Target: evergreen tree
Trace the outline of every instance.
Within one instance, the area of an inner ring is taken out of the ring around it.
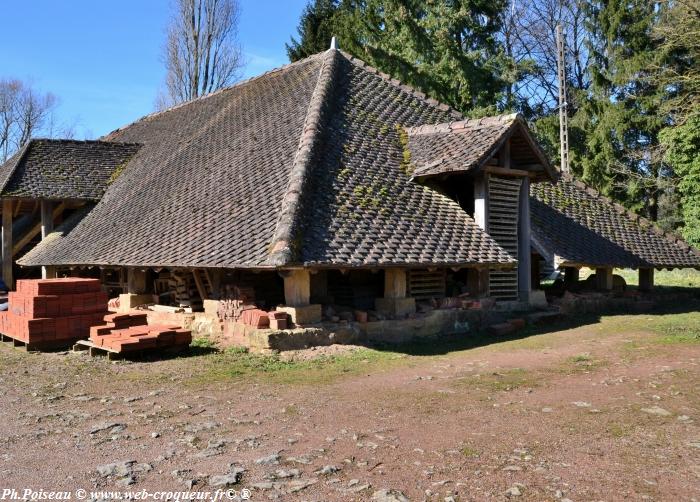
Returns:
[[[503,96],[508,85],[504,76],[508,71],[508,60],[498,39],[502,11],[506,5],[506,0],[439,0],[428,2],[416,0],[343,0],[339,2],[317,0],[305,10],[299,28],[300,40],[287,47],[291,59],[327,49],[331,34],[337,36],[341,48],[394,77],[420,89],[430,96],[469,114],[494,113],[504,106]]]
[[[647,69],[651,61],[657,59],[659,42],[651,34],[662,8],[657,3],[646,0],[596,0],[588,3],[589,41],[592,63],[590,70],[592,80],[591,95],[583,103],[579,114],[572,122],[585,130],[585,152],[580,158],[583,178],[607,193],[614,195],[635,210],[642,211],[654,221],[658,218],[658,201],[668,182],[671,173],[659,150],[659,132],[667,122],[666,116],[659,111],[665,95],[665,89],[656,82],[649,79]]]
[[[650,78],[669,91],[668,99],[663,103],[662,110],[670,116],[669,124],[660,134],[661,143],[665,149],[665,160],[671,165],[678,180],[677,186],[680,197],[681,214],[683,223],[681,231],[685,238],[696,247],[700,247],[700,0],[676,0],[671,2],[663,14],[660,22],[655,31],[655,35],[661,44],[660,61],[655,61],[650,67]]]
[[[297,29],[299,40],[292,37],[289,44],[285,44],[288,57],[293,62],[328,49],[332,37],[340,34],[335,32],[338,26],[339,6],[337,0],[313,0],[313,3],[308,3],[303,12]]]

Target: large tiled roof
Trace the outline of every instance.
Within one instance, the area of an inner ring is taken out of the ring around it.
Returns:
[[[213,94],[145,118],[104,138],[108,141],[139,143],[143,145],[92,211],[60,239],[40,244],[18,262],[23,265],[111,265],[269,268],[296,265],[374,266],[449,264],[510,264],[514,261],[462,211],[458,204],[430,189],[411,182],[405,163],[406,144],[402,127],[453,120],[460,117],[450,109],[332,49]]]
[[[651,222],[634,214],[579,181],[563,176],[557,183],[536,183],[531,188],[531,221],[533,238],[553,257],[557,265],[607,266],[635,268],[644,267],[667,268],[700,268],[700,254],[678,237],[663,232]]]
[[[59,140],[54,139],[33,139],[17,154],[0,167],[0,198],[64,199],[99,200],[109,185],[139,148],[138,144],[98,141]]]
[[[517,114],[506,115],[406,128],[414,178],[420,178],[457,172],[464,172],[479,169],[502,147],[505,141],[515,133],[519,134],[519,141],[529,147],[528,156],[532,158],[532,162],[540,163],[552,176],[554,172],[545,155],[532,138],[523,118]]]
[[[511,259],[455,202],[431,189],[410,181],[411,174],[404,157],[407,148],[404,127],[448,121],[456,117],[450,110],[426,101],[423,96],[393,84],[360,61],[343,57],[338,59],[334,90],[336,106],[326,128],[326,138],[318,162],[311,173],[301,231],[303,245],[301,251],[302,261],[311,264],[348,264],[357,265],[410,264],[509,263]]]

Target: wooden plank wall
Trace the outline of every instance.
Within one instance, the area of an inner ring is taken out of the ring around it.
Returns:
[[[490,174],[488,183],[489,193],[488,232],[498,244],[506,250],[514,258],[518,259],[518,225],[519,201],[522,179],[517,177],[501,177]],[[507,270],[492,270],[490,272],[490,295],[500,301],[518,301],[518,274],[517,269]]]
[[[408,275],[408,295],[418,300],[439,299],[444,298],[446,294],[446,273],[444,269],[432,271],[425,269],[410,269]]]

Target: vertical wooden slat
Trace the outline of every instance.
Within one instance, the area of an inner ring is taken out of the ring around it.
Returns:
[[[12,200],[4,199],[2,206],[2,254],[3,262],[2,273],[3,279],[9,289],[14,289],[13,278],[12,233],[12,214],[13,205]]]
[[[522,181],[518,206],[519,210],[517,234],[518,238],[518,292],[520,301],[528,302],[530,297],[532,268],[531,263],[531,242],[529,192],[529,178],[523,178]]]
[[[310,275],[308,270],[304,269],[297,269],[299,270],[285,271],[283,277],[284,283],[285,305],[293,307],[301,307],[310,305]]]
[[[654,283],[654,268],[639,268],[639,290],[647,292],[653,289]]]
[[[519,241],[518,224],[520,216],[520,202],[522,179],[518,178],[507,178],[490,175],[488,189],[488,234],[516,260],[519,256]],[[491,296],[501,301],[514,301],[518,299],[518,269],[510,270],[491,270],[489,276],[489,287]],[[504,153],[503,161],[508,160]]]
[[[384,298],[405,298],[407,291],[406,270],[398,268],[390,268],[385,270]]]
[[[41,216],[41,237],[43,241],[53,230],[53,202],[46,200],[41,200],[40,204]],[[56,277],[55,267],[49,266],[42,266],[42,278],[52,278]]]

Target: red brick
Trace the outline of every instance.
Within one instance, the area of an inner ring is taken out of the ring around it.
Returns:
[[[175,345],[189,345],[192,340],[191,330],[180,329],[175,331]]]
[[[160,347],[167,347],[175,345],[176,335],[175,331],[167,331],[163,332],[157,332],[157,345]]]
[[[355,310],[354,313],[354,317],[356,322],[362,323],[366,323],[368,319],[368,313],[365,311]]]
[[[243,311],[241,318],[244,324],[248,324],[257,328],[265,328],[269,327],[269,318],[267,312],[259,309],[252,309]]]

